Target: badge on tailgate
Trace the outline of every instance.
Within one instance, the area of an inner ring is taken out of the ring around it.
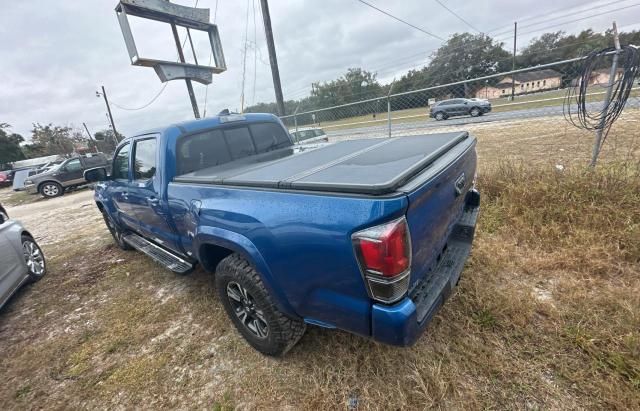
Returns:
[[[464,189],[465,185],[465,175],[463,172],[456,180],[454,184],[456,193],[456,197],[457,196],[461,195]]]

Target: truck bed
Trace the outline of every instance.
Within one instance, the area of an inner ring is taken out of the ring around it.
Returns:
[[[340,192],[358,194],[383,195],[393,192],[413,177],[427,168],[437,159],[461,142],[469,138],[468,132],[455,132],[401,137],[386,139],[369,139],[344,141],[311,150],[303,151],[290,147],[212,167],[175,177],[174,182],[269,188]]]

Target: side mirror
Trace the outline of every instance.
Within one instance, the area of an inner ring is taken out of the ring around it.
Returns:
[[[101,167],[89,169],[84,171],[84,179],[88,182],[94,182],[107,181],[108,177],[106,169],[107,168]]]

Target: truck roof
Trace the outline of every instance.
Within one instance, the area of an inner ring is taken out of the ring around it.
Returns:
[[[269,121],[270,122],[281,122],[275,115],[267,113],[246,113],[242,114],[232,113],[228,115],[216,116],[208,117],[201,119],[190,120],[171,124],[161,127],[146,130],[136,134],[132,137],[148,134],[161,133],[170,128],[174,127],[180,129],[181,133],[189,133],[209,129],[223,124],[236,123],[249,123]]]

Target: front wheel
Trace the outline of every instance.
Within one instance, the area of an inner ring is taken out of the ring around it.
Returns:
[[[127,243],[123,239],[124,234],[122,231],[106,212],[101,210],[102,215],[106,225],[114,240],[119,247],[124,250],[132,250],[133,248]]]
[[[259,275],[248,262],[237,254],[232,254],[221,261],[215,275],[216,288],[220,299],[228,315],[236,328],[249,344],[258,351],[266,355],[275,356],[281,356],[291,349],[304,334],[307,325],[301,320],[285,316],[276,306],[261,280]]]
[[[46,182],[41,185],[40,190],[41,195],[46,198],[51,198],[55,197],[60,196],[64,193],[64,189],[59,183],[55,182]]]
[[[24,259],[28,269],[28,274],[30,282],[35,282],[41,279],[46,273],[46,261],[43,252],[33,238],[25,234],[21,237]]]
[[[480,109],[476,107],[475,107],[470,110],[470,114],[472,117],[476,117],[480,115],[481,113]]]

